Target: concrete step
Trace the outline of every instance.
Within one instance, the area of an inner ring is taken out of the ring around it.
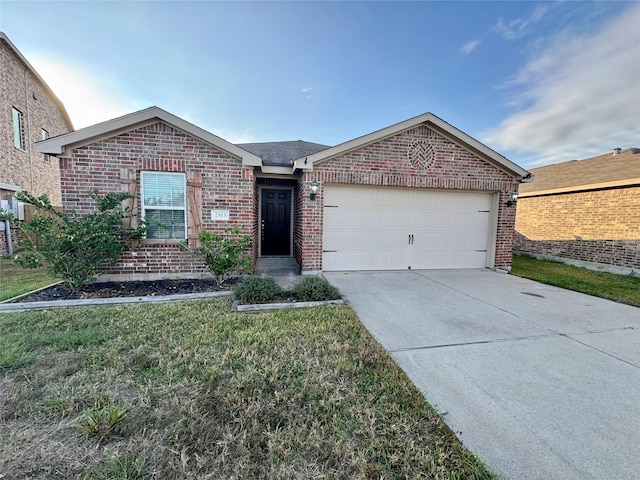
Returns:
[[[279,276],[296,275],[300,275],[300,268],[295,259],[288,257],[262,257],[257,259],[254,271],[256,275]]]
[[[288,257],[262,257],[257,260],[254,271],[255,275],[269,277],[273,277],[283,289],[290,290],[303,279],[300,273],[300,268],[295,259]]]

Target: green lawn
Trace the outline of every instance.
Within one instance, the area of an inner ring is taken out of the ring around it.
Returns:
[[[600,272],[552,261],[540,260],[524,255],[514,255],[513,259],[512,274],[563,288],[569,289],[631,305],[640,306],[640,277],[629,275],[620,275],[604,272]]]
[[[8,299],[34,290],[49,285],[59,280],[49,275],[44,268],[32,269],[25,269],[13,263],[10,259],[4,258],[0,258],[0,301]]]
[[[220,478],[293,479],[380,479],[478,479],[495,478],[461,444],[381,346],[367,332],[348,306],[331,306],[253,315],[232,313],[230,298],[165,304],[62,309],[0,315],[0,470],[9,478],[164,479]]]

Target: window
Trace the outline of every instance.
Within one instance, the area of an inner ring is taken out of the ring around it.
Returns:
[[[41,129],[41,139],[44,140],[48,139],[49,137],[47,130]],[[46,162],[50,162],[50,156],[47,154],[43,154],[43,160]]]
[[[23,124],[22,114],[18,109],[12,108],[13,126],[13,130],[14,146],[20,149],[24,149]]]
[[[184,173],[141,172],[142,216],[147,224],[146,238],[153,239],[173,239],[182,240],[186,239],[186,181]]]

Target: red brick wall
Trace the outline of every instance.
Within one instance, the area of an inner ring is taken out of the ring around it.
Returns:
[[[241,160],[187,135],[163,123],[159,122],[154,124],[73,150],[68,158],[61,159],[61,180],[63,208],[68,213],[74,209],[80,216],[95,211],[95,204],[88,195],[89,191],[97,188],[101,193],[118,192],[124,189],[122,181],[123,171],[134,169],[139,182],[141,171],[202,172],[202,223],[205,230],[222,232],[226,226],[244,226],[243,234],[251,234],[255,231],[254,190],[254,170],[242,168]],[[207,270],[202,263],[179,249],[178,242],[169,240],[148,240],[141,242],[140,247],[126,253],[114,267],[104,272],[110,274],[149,274],[161,276],[201,274]],[[211,209],[230,210],[230,221],[212,222],[211,216]]]
[[[303,270],[322,270],[322,222],[323,188],[321,187],[315,201],[309,200],[309,185],[314,178],[322,184],[334,183],[385,186],[398,186],[500,192],[495,258],[495,267],[509,267],[511,263],[513,240],[513,228],[515,220],[515,208],[506,208],[506,202],[518,185],[511,176],[452,142],[425,125],[415,128],[315,165],[313,172],[305,173],[302,178],[299,198],[301,218],[301,230],[305,232],[299,248]],[[415,168],[410,163],[408,153],[417,142],[431,143],[434,163],[427,168]]]
[[[308,190],[306,190],[302,182],[305,177],[301,176],[298,181],[293,194],[294,198],[293,213],[294,226],[293,239],[293,255],[301,269],[303,265],[303,253],[305,234],[303,229],[305,224],[305,218],[303,215],[303,207],[308,199]],[[307,199],[303,198],[306,194]]]
[[[324,183],[321,171],[314,169],[314,172],[306,172],[301,176],[298,190],[297,227],[301,234],[296,240],[296,254],[300,256],[298,262],[301,266],[302,271],[318,271],[322,270],[322,248],[323,226],[323,206],[324,202],[323,189]],[[310,200],[310,185],[314,179],[320,181],[321,185],[316,196],[315,200]]]
[[[518,251],[632,268],[640,268],[640,187],[630,187],[604,190],[595,190],[571,193],[540,196],[522,197],[518,200],[518,208],[516,226],[517,233],[515,247]]]

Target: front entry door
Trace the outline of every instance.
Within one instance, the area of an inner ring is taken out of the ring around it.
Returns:
[[[291,255],[291,190],[267,189],[262,189],[261,205],[261,256],[270,256]]]

